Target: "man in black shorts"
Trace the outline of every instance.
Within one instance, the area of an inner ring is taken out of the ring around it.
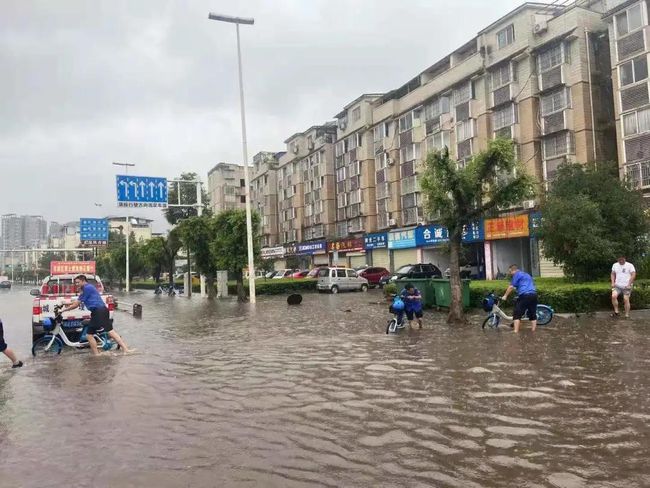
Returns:
[[[23,362],[17,359],[16,355],[12,350],[8,348],[8,346],[4,340],[4,334],[2,321],[0,319],[0,350],[6,357],[12,361],[12,368],[19,368],[23,366]]]
[[[60,312],[63,312],[78,308],[82,303],[91,313],[90,323],[87,330],[87,339],[94,356],[99,354],[97,343],[93,335],[102,328],[113,339],[117,342],[124,352],[130,352],[126,344],[121,337],[113,328],[110,318],[109,311],[99,293],[95,287],[88,283],[85,275],[78,275],[74,281],[80,292],[80,296]]]
[[[512,280],[502,299],[505,303],[509,294],[515,289],[517,290],[518,298],[516,302],[513,315],[514,323],[514,332],[519,333],[521,319],[526,311],[527,316],[531,323],[531,330],[535,332],[537,323],[537,317],[536,312],[538,301],[536,290],[532,277],[528,274],[518,269],[517,265],[512,264],[509,268],[509,272],[512,276]]]

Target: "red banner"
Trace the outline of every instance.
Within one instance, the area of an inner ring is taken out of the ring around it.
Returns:
[[[365,248],[364,238],[353,238],[339,241],[328,242],[328,251],[331,252],[340,251],[340,252],[363,251]]]
[[[52,261],[50,264],[50,275],[73,274],[90,274],[94,275],[96,272],[96,265],[95,261],[75,261],[71,262],[65,261]]]

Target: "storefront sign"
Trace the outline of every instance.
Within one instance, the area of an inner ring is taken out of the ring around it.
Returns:
[[[262,248],[260,252],[261,258],[264,259],[280,258],[284,257],[285,253],[285,248],[280,246],[281,247],[266,248]]]
[[[378,249],[387,248],[388,244],[388,238],[387,233],[376,233],[374,234],[367,234],[364,238],[364,244],[366,250],[371,249]]]
[[[328,245],[328,251],[331,253],[336,251],[341,252],[345,252],[360,251],[364,250],[364,238],[352,238],[339,241],[329,242]]]
[[[444,243],[449,241],[449,236],[447,228],[441,225],[436,224],[430,225],[415,228],[415,238],[417,246],[426,246]]]
[[[317,241],[315,242],[307,242],[301,243],[297,245],[297,254],[302,255],[310,255],[315,254],[322,253],[326,252],[326,241]]]
[[[297,254],[297,246],[294,244],[284,245],[284,252],[285,256],[292,256]]]
[[[408,230],[388,232],[388,249],[401,249],[412,248],[416,247],[415,229]]]
[[[484,224],[483,220],[478,220],[466,226],[464,226],[463,231],[462,239],[464,243],[480,242],[485,240]]]
[[[529,217],[527,213],[523,215],[511,216],[493,219],[485,219],[485,240],[507,239],[510,238],[525,237],[529,235]]]
[[[537,236],[541,230],[542,218],[541,212],[535,212],[530,214],[529,220],[530,234],[532,236]]]
[[[78,261],[74,262],[60,261],[52,261],[50,264],[50,275],[73,274],[95,274],[96,269],[95,266],[95,261]]]

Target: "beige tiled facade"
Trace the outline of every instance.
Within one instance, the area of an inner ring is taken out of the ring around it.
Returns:
[[[645,198],[650,202],[650,88],[648,82],[648,60],[650,52],[649,2],[637,0],[627,1],[615,1],[609,0],[607,4],[606,18],[609,28],[611,67],[611,77],[613,84],[618,156],[621,177],[625,177],[633,187],[643,190]]]
[[[261,243],[262,247],[274,247],[279,244],[278,223],[278,184],[277,177],[279,158],[285,153],[263,152],[259,152],[253,158],[253,162],[251,174],[251,209],[259,213],[261,220]]]
[[[245,194],[244,171],[243,166],[235,164],[220,162],[208,172],[208,191],[210,199],[210,204],[212,212],[216,214],[226,210],[241,209],[245,209]]]

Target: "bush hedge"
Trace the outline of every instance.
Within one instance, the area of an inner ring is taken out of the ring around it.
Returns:
[[[295,292],[305,292],[316,291],[316,286],[317,280],[313,279],[299,279],[288,278],[284,279],[260,279],[256,280],[256,295],[274,295]],[[157,287],[157,284],[150,281],[135,281],[131,283],[134,289],[153,290]],[[237,295],[236,282],[228,281],[228,291],[229,295]],[[200,290],[200,285],[193,285],[192,290],[197,294]],[[247,279],[244,283],[245,290],[248,290],[248,282]],[[177,286],[183,286],[183,283],[177,283]]]
[[[578,312],[582,313],[610,309],[611,305],[611,288],[609,282],[587,283],[572,283],[564,279],[542,279],[535,279],[539,302],[550,306],[557,312]],[[471,281],[470,286],[470,298],[472,307],[480,307],[483,299],[489,292],[493,291],[499,296],[503,294],[509,283],[505,280],[495,280],[493,281]],[[637,280],[631,299],[632,307],[636,309],[650,307],[650,280]]]

